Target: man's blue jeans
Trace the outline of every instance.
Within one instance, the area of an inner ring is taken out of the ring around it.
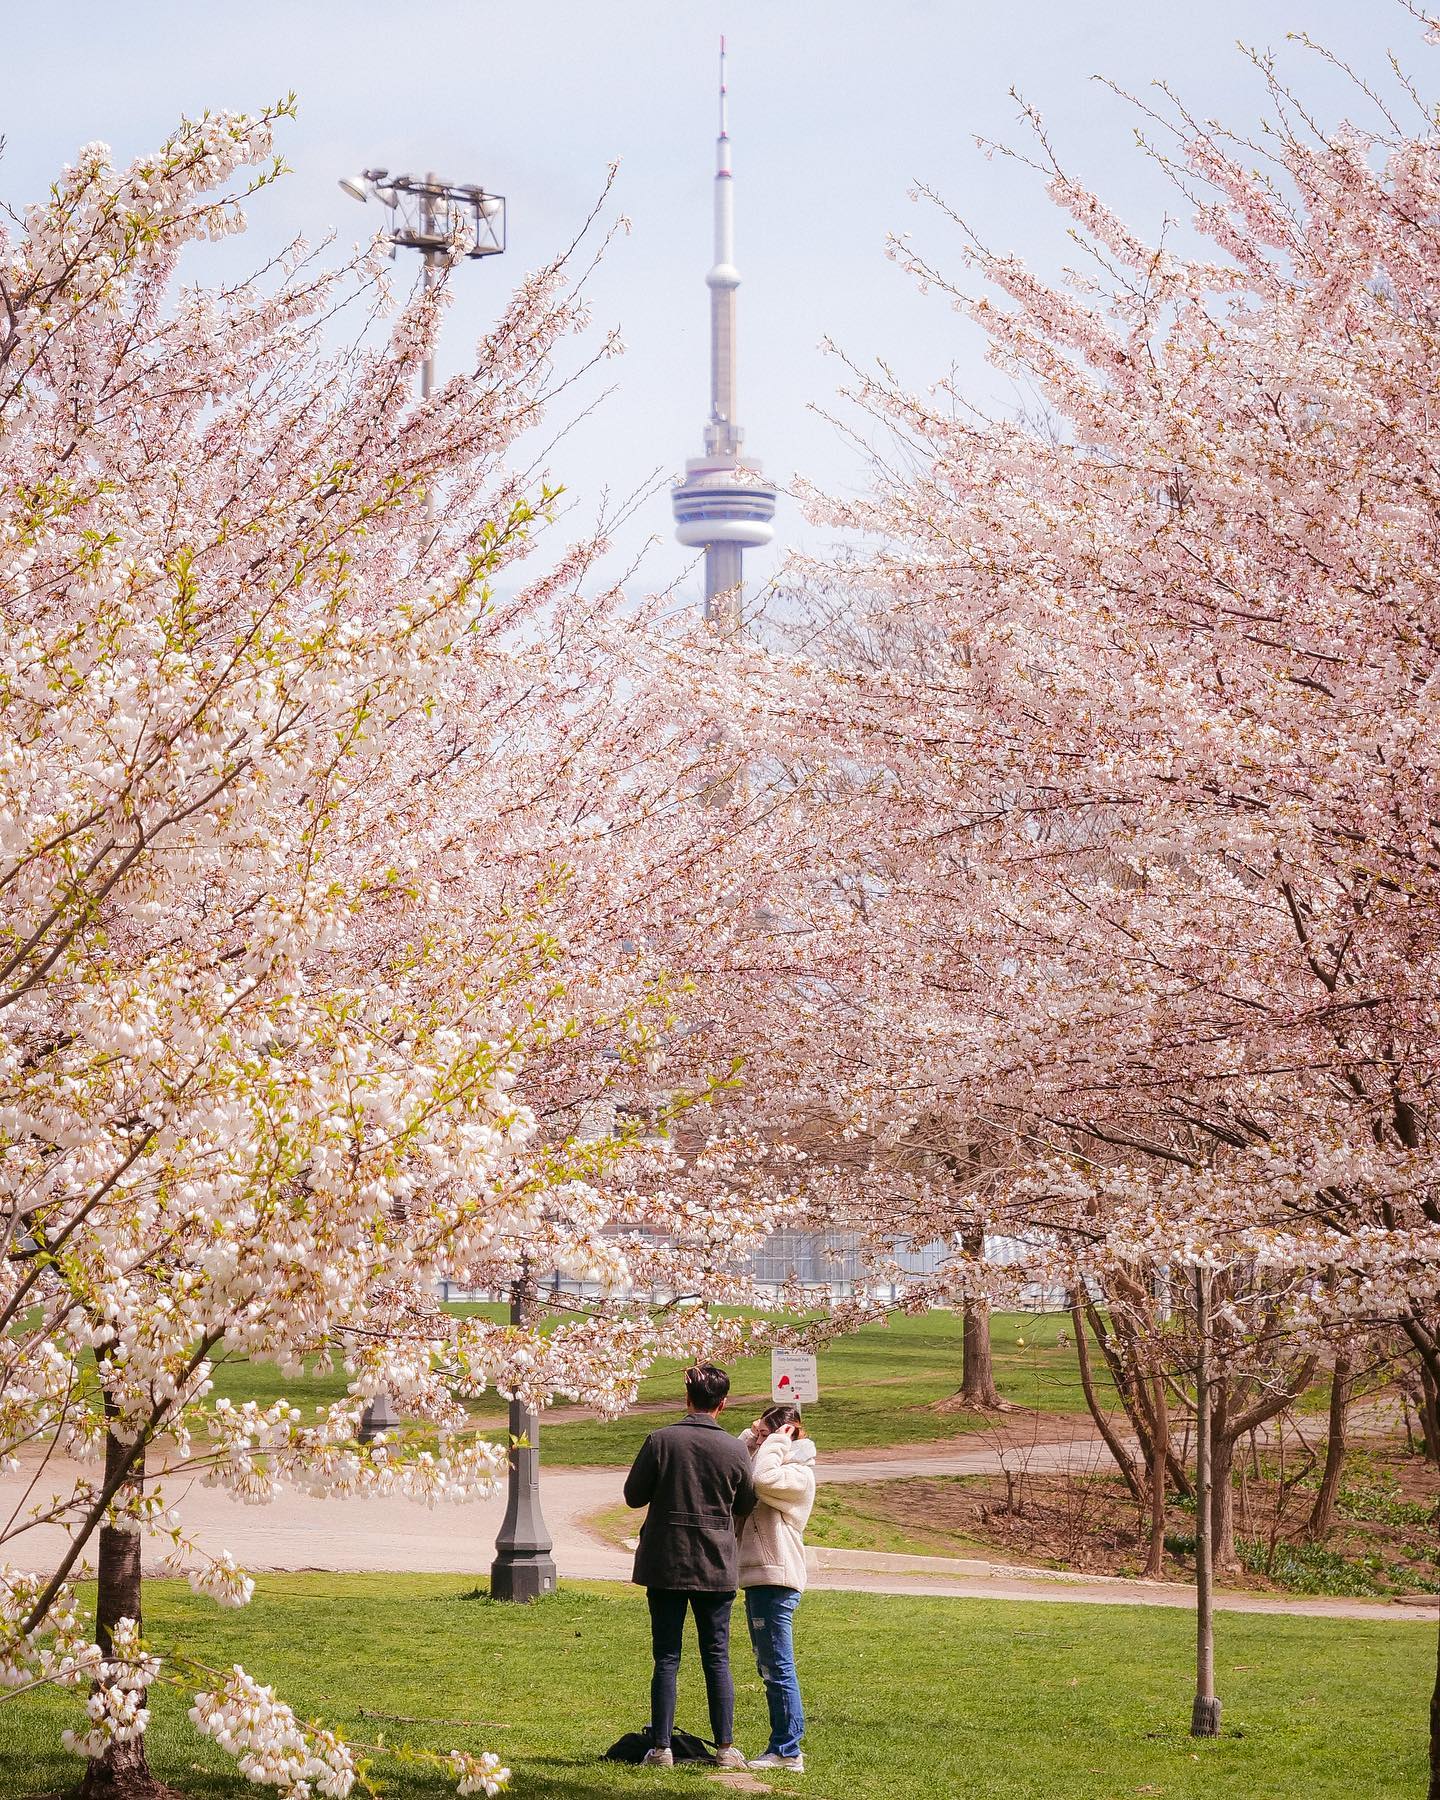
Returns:
[[[778,1586],[758,1586],[745,1589],[746,1615],[759,1673],[765,1686],[770,1720],[770,1737],[766,1753],[787,1757],[799,1756],[805,1723],[801,1695],[794,1663],[792,1621],[802,1595],[798,1589]]]
[[[671,1744],[686,1613],[693,1610],[706,1686],[712,1734],[717,1746],[733,1743],[734,1692],[730,1665],[729,1632],[734,1593],[692,1592],[651,1588],[647,1590],[652,1631],[653,1670],[651,1692],[653,1747],[667,1747]]]

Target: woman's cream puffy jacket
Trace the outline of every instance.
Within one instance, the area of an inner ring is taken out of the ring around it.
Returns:
[[[751,1473],[760,1503],[744,1521],[739,1541],[739,1580],[742,1588],[771,1585],[803,1590],[807,1583],[807,1561],[803,1533],[814,1503],[816,1489],[815,1446],[810,1439],[793,1440],[772,1433],[753,1454]],[[741,1433],[741,1442],[750,1448],[751,1433]]]

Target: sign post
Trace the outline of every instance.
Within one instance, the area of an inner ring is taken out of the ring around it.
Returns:
[[[817,1359],[812,1353],[776,1348],[771,1353],[772,1400],[777,1403],[790,1403],[801,1407],[819,1402]]]

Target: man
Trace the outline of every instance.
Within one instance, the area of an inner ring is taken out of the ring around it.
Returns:
[[[686,1371],[687,1416],[647,1436],[625,1482],[624,1499],[631,1508],[650,1507],[640,1535],[632,1579],[648,1591],[654,1665],[651,1689],[651,1747],[643,1762],[653,1766],[673,1766],[671,1742],[686,1612],[694,1611],[718,1765],[730,1768],[746,1768],[745,1759],[733,1745],[734,1692],[729,1659],[730,1616],[738,1585],[737,1519],[747,1516],[757,1504],[747,1451],[717,1422],[730,1388],[726,1372],[706,1363]]]

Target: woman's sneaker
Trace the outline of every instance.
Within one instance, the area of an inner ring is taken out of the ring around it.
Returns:
[[[749,1768],[757,1770],[784,1771],[800,1774],[804,1772],[804,1756],[799,1753],[793,1756],[783,1756],[773,1753],[767,1753],[749,1761]]]
[[[674,1767],[674,1759],[672,1750],[667,1746],[653,1748],[646,1753],[642,1760],[642,1766]]]
[[[715,1750],[715,1765],[721,1768],[744,1769],[750,1766],[742,1753],[733,1744]]]

